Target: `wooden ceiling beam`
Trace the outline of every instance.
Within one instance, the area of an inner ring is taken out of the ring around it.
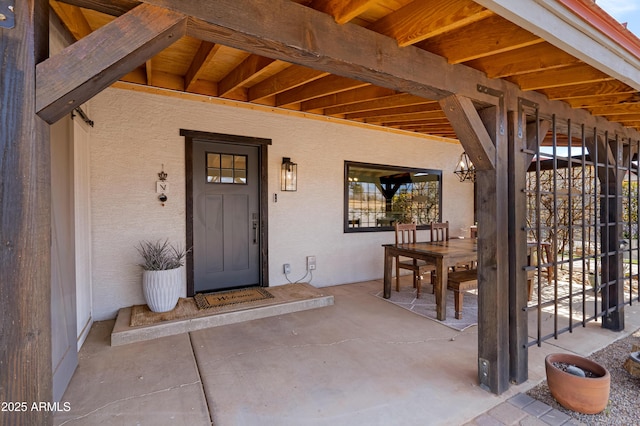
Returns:
[[[593,95],[630,94],[636,93],[638,91],[624,83],[614,80],[595,83],[589,83],[560,87],[543,89],[539,91],[552,100],[563,100],[585,98],[595,96]]]
[[[369,117],[365,118],[363,122],[370,123],[376,123],[409,121],[421,120],[436,119],[446,119],[446,115],[440,110],[435,111],[419,112],[414,113],[400,114],[393,114],[381,116]]]
[[[248,101],[257,101],[283,92],[287,90],[295,88],[318,79],[329,75],[329,73],[324,71],[316,70],[296,65],[292,65],[274,76],[270,77],[248,89]]]
[[[605,95],[597,95],[573,99],[567,99],[566,102],[570,104],[574,108],[590,108],[598,106],[604,106],[615,105],[621,103],[636,102],[640,102],[640,93],[634,93],[619,94]]]
[[[116,19],[36,66],[36,110],[39,116],[49,123],[53,123],[153,56],[172,44],[185,34],[187,17],[182,14],[151,5],[143,4]]]
[[[475,107],[472,101],[468,98],[457,95],[452,95],[441,100],[440,103],[453,128],[458,135],[469,158],[478,170],[495,170],[496,166],[497,156],[496,148]]]
[[[438,111],[442,111],[437,101],[425,101],[424,103],[420,104],[373,110],[365,111],[354,113],[346,114],[344,118],[349,119],[359,119],[380,116],[400,115],[425,112]]]
[[[409,132],[418,134],[431,135],[435,133],[441,138],[456,139],[457,137],[454,130],[449,127],[447,128],[428,129],[416,128],[406,128],[402,126],[395,127],[390,127],[392,128],[401,131]]]
[[[394,40],[353,24],[338,25],[333,18],[297,2],[288,0],[218,0],[214,2],[187,2],[176,0],[145,0],[146,3],[181,12],[190,17],[187,26],[187,34],[193,37],[334,74],[363,81],[429,99],[441,99],[455,93],[483,102],[494,103],[493,98],[477,90],[478,85],[507,92],[507,108],[512,108],[516,98],[522,97],[540,105],[541,117],[548,117],[551,113],[560,114],[589,126],[597,123],[599,128],[636,136],[638,132],[631,132],[614,123],[609,123],[582,110],[571,109],[566,103],[550,101],[538,92],[523,92],[509,82],[487,78],[483,72],[466,67],[450,66],[439,55],[411,46],[400,49]],[[83,4],[95,10],[99,7],[109,10],[116,3],[123,9],[139,3],[126,0],[65,0]],[[485,44],[497,43],[499,52],[513,49],[518,43],[508,45],[501,40],[488,38]],[[521,43],[533,45],[541,41],[522,38]],[[507,31],[505,38],[517,38],[518,34]],[[461,45],[475,38],[472,34],[468,40],[456,40]],[[466,32],[473,24],[460,30]]]
[[[433,123],[418,121],[415,122],[390,123],[387,123],[394,127],[398,127],[400,126],[406,129],[409,128],[433,129],[434,128],[442,128],[444,123]],[[445,123],[448,125],[448,121]]]
[[[334,108],[338,106],[351,105],[355,103],[363,102],[395,95],[399,92],[389,89],[370,85],[367,86],[329,95],[303,102],[300,108],[304,111],[323,110],[327,108]]]
[[[535,90],[587,83],[589,84],[613,80],[613,78],[585,63],[576,65],[550,70],[541,71],[510,77],[508,79],[516,84],[524,91]]]
[[[185,91],[191,91],[205,68],[213,59],[220,48],[220,45],[205,41],[203,41],[198,48],[185,75]]]
[[[442,58],[410,47],[399,50],[394,40],[351,24],[339,25],[328,15],[287,0],[218,0],[214,2],[183,2],[175,0],[144,0],[150,3],[180,11],[192,17],[188,24],[188,34],[196,38],[217,42],[240,49],[350,78],[363,77],[370,83],[400,91],[411,91],[417,95],[433,99],[442,97],[449,93],[446,89],[433,87],[446,87],[452,80],[447,74],[438,72],[446,63]],[[425,81],[417,85],[415,80],[417,75],[428,76],[430,84]],[[477,85],[466,82],[475,92]],[[260,16],[260,19],[247,19],[248,16]],[[425,69],[432,70],[428,73],[418,72]],[[456,79],[459,84],[466,79]],[[271,12],[265,16],[265,9]]]
[[[209,80],[199,79],[191,85],[189,90],[187,93],[199,94],[204,95],[208,97],[217,97],[218,90],[217,83]],[[246,101],[246,95],[244,100]]]
[[[219,96],[223,97],[241,86],[252,78],[268,69],[268,67],[276,61],[273,59],[257,55],[250,55],[245,60],[222,79],[218,84]]]
[[[180,75],[173,74],[162,71],[155,70],[153,73],[153,86],[177,91],[184,91],[184,78]]]
[[[221,43],[237,48],[326,71],[336,75],[363,80],[373,84],[429,99],[439,100],[453,93],[490,104],[497,102],[494,97],[478,91],[479,86],[510,93],[505,98],[510,104],[507,108],[517,108],[515,102],[520,97],[538,103],[542,118],[558,113],[588,126],[597,124],[599,128],[629,134],[628,129],[589,114],[584,110],[576,110],[561,102],[552,102],[538,92],[525,92],[507,81],[490,79],[482,72],[469,67],[447,64],[441,56],[414,46],[399,48],[395,40],[352,24],[338,25],[328,15],[287,0],[218,0],[214,2],[197,3],[174,0],[144,0],[148,2],[180,11],[192,17],[188,25],[188,35]],[[486,39],[485,43],[497,43],[499,52],[544,41],[512,24],[505,27],[498,19],[498,39]],[[468,34],[467,40],[456,40],[462,46],[478,34]],[[494,17],[481,21],[488,25]],[[255,16],[261,18],[248,20],[246,16]],[[458,32],[467,31],[473,24]],[[265,9],[272,12],[265,16]]]
[[[79,7],[59,2],[60,1],[50,0],[49,4],[54,12],[61,20],[76,40],[83,38],[92,32],[92,30],[86,18]]]
[[[640,111],[639,111],[635,113],[624,114],[610,115],[606,115],[605,118],[612,121],[620,122],[624,121],[625,122],[635,122],[639,120],[640,120]]]
[[[390,37],[396,40],[399,46],[404,47],[445,33],[484,19],[492,15],[491,11],[469,0],[415,0],[394,12],[380,19],[367,28],[371,30]]]
[[[120,80],[125,82],[138,84],[139,85],[147,85],[147,81],[146,70],[139,67],[121,77]]]
[[[456,137],[455,132],[450,127],[446,128],[438,128],[434,129],[432,128],[413,127],[397,126],[391,127],[391,128],[407,132],[417,133],[418,134],[431,135],[437,133],[438,137],[445,138],[450,138],[455,139]]]
[[[126,13],[141,4],[142,2],[135,0],[59,0],[59,2],[65,3],[76,6],[97,11],[112,16],[120,16]]]
[[[368,9],[371,5],[376,3],[378,0],[314,0],[309,7],[328,14],[333,17],[338,24],[345,24],[358,16]]]
[[[276,95],[276,106],[283,106],[301,102],[335,93],[369,85],[369,83],[335,75],[330,75],[313,81],[302,86],[291,89]]]
[[[426,127],[439,127],[446,126],[451,127],[449,120],[445,117],[440,118],[436,118],[416,120],[405,120],[396,122],[392,121],[385,122],[385,124],[398,125],[412,126],[419,125]]]
[[[448,33],[422,42],[416,46],[446,58],[450,64],[457,64],[530,46],[544,42],[544,40],[535,35],[495,15],[478,22],[474,23],[450,34]]]
[[[610,105],[598,107],[593,107],[589,109],[592,114],[600,116],[609,115],[640,114],[640,102],[631,102],[629,103],[623,103],[615,105]]]
[[[371,111],[400,106],[421,104],[431,102],[429,100],[413,95],[404,93],[401,93],[390,96],[368,101],[358,102],[353,104],[333,107],[325,109],[324,114],[333,116],[366,111]]]
[[[446,118],[435,118],[431,119],[409,120],[390,121],[386,121],[379,124],[386,126],[410,126],[419,125],[425,127],[437,127],[445,125],[451,126],[449,122]],[[369,124],[375,124],[374,122]]]
[[[152,60],[150,59],[146,61],[145,62],[145,66],[146,84],[148,85],[152,85],[153,83],[153,75]]]
[[[564,67],[581,63],[581,61],[546,42],[478,59],[465,63],[469,66],[486,72],[488,77],[493,78],[500,78],[551,69]]]

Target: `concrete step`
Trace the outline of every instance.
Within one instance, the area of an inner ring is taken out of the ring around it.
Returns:
[[[111,336],[111,346],[117,346],[214,327],[312,309],[333,305],[333,297],[306,283],[295,283],[285,285],[266,288],[274,297],[270,299],[233,305],[213,310],[209,313],[200,311],[195,317],[168,321],[161,321],[150,325],[130,326],[132,307],[123,308],[119,310]]]

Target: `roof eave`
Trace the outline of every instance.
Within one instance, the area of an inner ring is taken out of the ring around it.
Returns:
[[[619,80],[640,91],[640,41],[629,31],[589,0],[529,0],[513,2],[512,0],[474,0],[478,3],[540,37],[559,48],[601,71]]]

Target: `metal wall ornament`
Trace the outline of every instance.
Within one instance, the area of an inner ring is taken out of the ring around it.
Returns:
[[[471,182],[475,182],[476,176],[476,171],[475,167],[469,158],[465,151],[460,156],[459,161],[454,171],[454,172],[458,177],[461,182],[469,181]]]
[[[168,183],[166,182],[168,175],[164,170],[164,164],[162,164],[162,170],[158,174],[159,181],[156,182],[156,193],[160,194],[158,198],[163,207],[168,198],[166,194],[168,191]]]
[[[281,191],[297,191],[297,164],[291,161],[290,157],[283,157],[281,168]]]

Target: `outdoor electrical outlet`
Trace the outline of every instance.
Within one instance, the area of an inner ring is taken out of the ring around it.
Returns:
[[[314,256],[307,256],[307,270],[315,270],[316,268],[316,257]]]

